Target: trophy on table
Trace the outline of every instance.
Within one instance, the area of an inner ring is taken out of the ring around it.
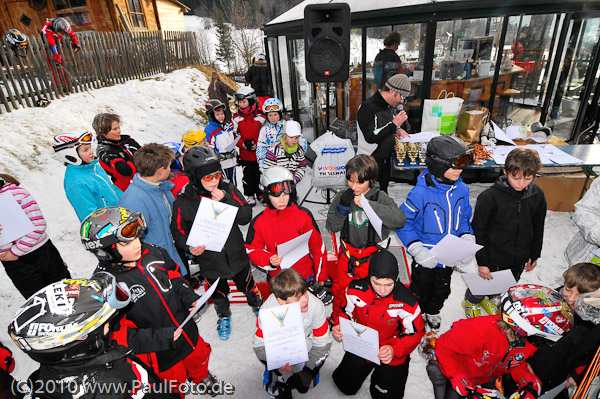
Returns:
[[[426,142],[420,142],[422,143],[418,143],[418,150],[419,154],[420,164],[425,164],[425,160],[427,151],[427,147],[428,143]]]
[[[406,145],[406,143],[402,142],[396,137],[395,140],[395,153],[399,164],[403,164],[405,159],[407,150]]]
[[[408,143],[407,153],[409,158],[410,162],[411,165],[415,165],[416,163],[417,156],[419,155],[419,147],[418,143]]]

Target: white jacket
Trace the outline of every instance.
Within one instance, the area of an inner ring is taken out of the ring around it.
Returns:
[[[578,226],[579,230],[571,240],[568,245],[565,251],[565,256],[568,262],[568,267],[581,262],[589,262],[593,256],[592,252],[600,247],[600,179],[596,179],[592,184],[582,199],[575,204],[575,211],[573,217],[573,222]]]

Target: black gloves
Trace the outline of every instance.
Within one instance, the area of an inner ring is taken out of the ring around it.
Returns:
[[[81,46],[77,43],[73,42],[72,44],[72,48],[75,53],[77,53],[81,50]]]
[[[252,147],[255,145],[255,141],[251,139],[245,139],[243,143],[244,147],[249,151],[252,151]]]
[[[342,206],[349,207],[351,203],[354,198],[354,192],[352,189],[348,188],[342,195],[340,198],[340,203]]]

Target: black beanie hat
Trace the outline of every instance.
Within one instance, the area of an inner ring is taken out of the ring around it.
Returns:
[[[372,255],[369,265],[369,270],[368,274],[369,278],[371,277],[382,278],[389,278],[397,282],[399,274],[399,269],[398,262],[395,256],[389,251],[385,249],[383,249]]]

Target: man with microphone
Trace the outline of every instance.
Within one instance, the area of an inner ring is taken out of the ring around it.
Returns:
[[[403,110],[395,114],[396,107],[406,101],[406,97],[410,95],[411,85],[407,76],[403,74],[398,74],[389,78],[385,85],[372,96],[364,101],[359,108],[357,115],[358,127],[358,154],[365,154],[372,155],[377,162],[379,170],[378,180],[381,190],[387,193],[391,171],[391,155],[395,145],[394,137],[405,137],[409,134],[401,127],[408,119],[407,113]]]

